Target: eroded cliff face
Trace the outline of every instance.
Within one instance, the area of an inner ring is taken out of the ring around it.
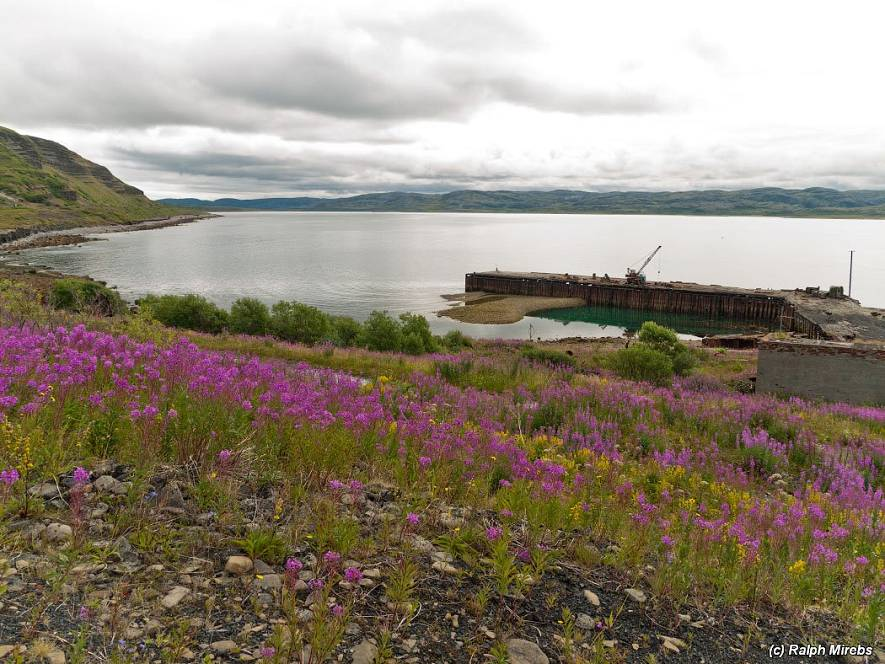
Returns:
[[[141,190],[126,183],[116,177],[105,167],[88,160],[55,141],[21,134],[7,128],[0,127],[0,228],[14,229],[31,228],[37,226],[65,227],[98,223],[124,223],[166,216],[174,213],[170,208],[149,200]]]

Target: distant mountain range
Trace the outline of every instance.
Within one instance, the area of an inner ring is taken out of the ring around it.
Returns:
[[[212,201],[193,198],[161,199],[159,203],[197,208],[221,210],[455,212],[562,213],[783,216],[792,217],[837,217],[885,219],[885,191],[866,190],[844,191],[817,187],[804,189],[760,188],[734,191],[722,190],[706,190],[675,192],[598,192],[567,190],[539,191],[486,191],[464,190],[441,194],[428,194],[397,192],[377,193],[337,198],[304,197],[249,199],[224,198]]]
[[[23,135],[4,127],[0,127],[0,230],[11,229],[57,228],[95,224],[124,223],[169,216],[172,212],[169,207],[150,200],[138,189],[116,178],[107,168],[84,158],[58,143],[37,137]]]

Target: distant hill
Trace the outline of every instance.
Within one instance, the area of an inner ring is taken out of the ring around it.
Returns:
[[[738,191],[708,190],[676,192],[594,192],[570,190],[538,191],[484,191],[466,190],[440,194],[427,194],[395,192],[369,194],[340,198],[320,198],[310,197],[247,199],[226,198],[213,201],[192,198],[180,199],[161,199],[160,203],[223,210],[376,211],[427,212],[493,212],[636,214],[781,216],[796,217],[837,217],[885,219],[885,191],[866,190],[842,191],[825,188],[798,189],[758,188]]]
[[[105,167],[91,162],[58,143],[41,138],[23,135],[0,126],[0,229],[44,227],[63,227],[115,223],[124,223],[169,216],[174,212],[168,207],[150,200],[138,189],[119,180]]]

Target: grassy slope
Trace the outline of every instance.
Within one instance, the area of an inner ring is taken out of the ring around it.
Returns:
[[[246,366],[225,355],[199,356],[175,343],[183,335],[140,316],[83,320],[89,326],[174,349],[151,380],[129,350],[79,385],[50,376],[42,397],[18,374],[10,391],[21,398],[0,429],[0,469],[20,465],[23,445],[35,463],[27,480],[0,502],[0,556],[30,556],[31,568],[7,582],[21,615],[40,616],[39,631],[68,652],[80,628],[93,652],[112,647],[128,625],[157,620],[156,636],[142,636],[146,655],[109,661],[184,661],[179,649],[210,653],[208,644],[228,636],[249,654],[270,643],[285,655],[263,661],[294,661],[287,644],[356,622],[360,634],[335,633],[328,647],[343,658],[363,638],[417,640],[418,661],[481,662],[511,636],[537,641],[554,662],[739,661],[768,662],[767,644],[827,640],[880,644],[878,603],[860,596],[879,572],[881,544],[859,520],[865,513],[860,493],[841,495],[828,459],[839,458],[850,469],[858,465],[853,451],[867,446],[876,459],[885,422],[809,404],[735,394],[703,379],[685,387],[661,390],[596,374],[597,344],[575,346],[576,372],[525,360],[514,345],[488,342],[453,359],[300,346],[247,337],[184,335],[204,349],[273,360],[283,375],[239,393],[222,385]],[[62,487],[76,464],[94,470],[110,455],[121,464],[117,477],[134,482],[124,496],[86,494],[90,510],[100,500],[113,505],[101,523],[78,524],[67,506],[32,500],[29,525],[40,519],[73,523],[78,537],[63,550],[44,549],[22,535],[19,498],[28,484],[62,475]],[[339,622],[321,612],[298,612],[312,601],[305,590],[264,593],[265,572],[237,577],[222,572],[229,554],[258,558],[284,577],[283,560],[290,554],[308,562],[331,549],[364,570],[376,570],[381,579],[355,591],[338,585],[341,570],[328,572],[326,590],[347,612]],[[352,389],[316,367],[347,371],[368,378],[351,396],[356,401],[370,395],[397,425],[382,421],[369,433],[339,420],[328,427],[309,424],[302,413],[254,419],[262,394],[274,384],[299,386],[297,406],[312,408],[307,398]],[[458,445],[485,432],[518,446],[534,461],[555,463],[587,478],[559,496],[507,474],[514,448],[477,446],[467,464],[432,441]],[[36,304],[31,289],[0,281],[0,307],[15,324],[28,318],[52,330],[78,319]],[[147,495],[153,486],[161,496],[173,477],[184,493],[188,513],[178,518],[158,513]],[[791,453],[775,457],[735,442],[744,426],[790,443]],[[100,350],[74,338],[47,354],[74,366]],[[31,643],[27,621],[0,616],[0,643]],[[729,364],[749,361],[749,353],[729,352],[705,358],[704,374],[732,373]],[[157,601],[179,583],[190,587],[190,595],[175,609],[160,612]],[[840,553],[838,564],[815,563],[809,552],[819,540]],[[565,431],[599,432],[596,452],[565,440]],[[787,511],[797,535],[786,541],[766,524]],[[713,455],[712,460],[657,461],[663,449]],[[358,481],[366,488],[347,503],[329,480]],[[739,522],[763,540],[757,552],[738,545]],[[117,536],[130,546],[124,568],[112,559]],[[704,523],[722,517],[726,536],[708,539]],[[626,587],[641,588],[649,598],[640,608],[626,599]],[[116,603],[110,620],[98,620],[108,588]],[[161,408],[152,419],[130,416],[134,404]],[[433,543],[452,563],[443,567],[421,547]],[[661,633],[681,639],[681,654],[662,648]],[[582,613],[598,627],[576,628],[568,618]],[[126,376],[134,391],[118,390],[110,373]],[[877,465],[868,469],[870,491],[882,485]],[[591,587],[602,605],[595,609],[580,590]],[[826,521],[804,516],[814,505],[827,512]],[[195,527],[190,515],[210,514],[211,524]],[[441,363],[469,367],[456,373],[436,372]],[[856,569],[842,566],[861,554],[871,559]],[[43,400],[34,414],[19,411],[31,399]],[[819,471],[825,473],[819,491],[806,485]],[[461,626],[451,628],[446,614],[460,611]],[[645,503],[655,518],[637,527]],[[514,560],[513,552],[532,549],[529,562]],[[86,620],[70,620],[80,606],[88,608]],[[806,623],[811,615],[825,616],[827,626]],[[666,530],[677,542],[670,551],[661,538]],[[406,526],[409,511],[419,515],[418,524]],[[224,448],[232,451],[231,463],[219,461]],[[86,398],[104,395],[99,409]],[[501,527],[493,542],[487,527]]]
[[[8,229],[41,226],[58,227],[132,222],[169,216],[178,210],[151,201],[139,190],[124,183],[112,175],[106,168],[89,161],[60,145],[47,140],[24,136],[0,126],[0,229]]]

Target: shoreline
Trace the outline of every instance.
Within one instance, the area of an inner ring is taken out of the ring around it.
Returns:
[[[180,225],[210,218],[218,218],[223,215],[207,213],[203,214],[184,214],[129,223],[86,226],[47,228],[38,227],[13,229],[0,235],[0,254],[14,255],[25,249],[79,244],[100,239],[88,236],[112,233],[141,231]]]
[[[509,324],[519,322],[524,317],[534,312],[582,306],[586,303],[579,298],[508,295],[492,294],[481,292],[460,293],[441,296],[449,302],[462,304],[454,304],[447,308],[435,312],[438,317],[446,317],[460,322],[478,324]]]

